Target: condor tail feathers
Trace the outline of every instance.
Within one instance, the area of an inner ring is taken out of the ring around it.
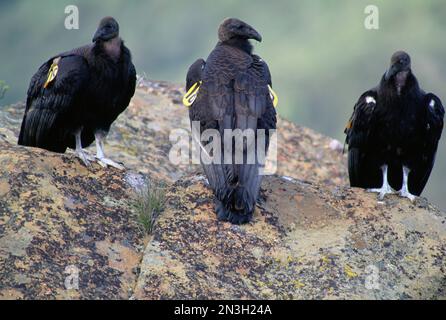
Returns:
[[[216,210],[217,216],[220,221],[226,221],[239,225],[247,223],[251,221],[255,210],[256,202],[256,198],[249,189],[243,186],[237,186],[230,191],[227,197],[222,200],[215,200]]]
[[[44,110],[30,109],[25,116],[23,120],[19,137],[18,144],[23,146],[36,147],[59,153],[64,153],[67,147],[63,140],[57,132],[57,114],[49,110]]]

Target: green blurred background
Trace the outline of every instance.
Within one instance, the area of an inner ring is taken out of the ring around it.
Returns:
[[[238,17],[253,25],[263,36],[264,42],[255,45],[255,51],[268,62],[272,72],[274,86],[280,98],[279,112],[284,117],[343,141],[343,129],[356,100],[362,92],[376,85],[387,67],[391,54],[398,49],[404,49],[412,55],[413,69],[424,89],[437,93],[446,103],[446,2],[442,0],[381,0],[337,0],[274,1],[268,0],[249,1],[237,0],[214,1],[204,0],[175,1],[167,0],[124,1],[112,0],[74,0],[10,1],[0,0],[0,78],[11,87],[0,103],[4,105],[24,100],[29,80],[41,63],[52,55],[90,42],[98,22],[103,16],[112,15],[120,22],[122,35],[132,52],[138,72],[155,79],[183,82],[189,65],[199,57],[206,57],[217,41],[216,32],[219,23],[226,17]],[[446,194],[444,190],[446,173],[446,144],[443,138],[436,165],[425,195],[446,210]],[[364,26],[365,7],[370,4],[377,5],[380,15],[380,30],[366,30]],[[64,26],[66,5],[77,5],[80,11],[80,30],[66,30]]]

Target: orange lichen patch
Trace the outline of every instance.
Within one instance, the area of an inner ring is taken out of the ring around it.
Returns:
[[[62,289],[58,289],[56,293],[55,294],[55,299],[60,300],[78,300],[82,298],[81,293],[79,290],[73,289],[67,290]]]
[[[352,235],[353,246],[357,249],[361,250],[367,248],[367,244],[363,239],[363,238],[358,235],[354,235],[353,237]]]
[[[10,191],[10,186],[8,182],[4,180],[0,180],[0,197],[3,197],[7,195]]]
[[[130,275],[133,268],[137,267],[140,261],[140,255],[134,250],[130,248],[124,246],[118,243],[112,243],[108,241],[103,241],[95,243],[99,253],[107,257],[108,258],[109,266],[112,268]]]
[[[0,290],[0,300],[19,300],[24,298],[24,296],[22,292],[16,289],[3,289],[5,290]]]

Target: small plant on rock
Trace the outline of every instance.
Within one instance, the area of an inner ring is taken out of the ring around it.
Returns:
[[[165,183],[157,183],[152,181],[148,181],[137,193],[134,202],[134,206],[137,216],[139,223],[147,234],[151,234],[153,232],[157,219],[160,215],[164,208],[165,204]]]

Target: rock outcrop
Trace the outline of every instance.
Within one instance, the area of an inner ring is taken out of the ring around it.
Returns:
[[[0,299],[178,299],[214,298],[225,299],[362,299],[446,299],[446,214],[429,204],[426,199],[419,199],[414,203],[392,196],[379,203],[375,195],[347,187],[345,160],[340,142],[280,119],[278,141],[278,173],[265,179],[253,223],[243,226],[235,226],[217,221],[213,210],[211,193],[199,166],[171,164],[168,159],[171,143],[168,137],[172,128],[189,129],[187,109],[180,105],[182,90],[177,86],[167,83],[141,80],[136,94],[129,108],[112,127],[105,151],[113,158],[124,163],[129,170],[104,169],[95,163],[92,168],[85,168],[72,154],[60,155],[36,149],[15,146],[23,110],[22,103],[0,110]],[[165,207],[151,235],[147,235],[138,220],[133,204],[136,192],[147,179],[166,182]]]
[[[169,190],[167,207],[150,242],[145,251],[140,274],[134,295],[139,299],[235,299],[423,299],[446,298],[446,242],[445,215],[422,200],[415,204],[392,197],[384,203],[377,203],[376,197],[359,190],[329,187],[318,184],[269,176],[264,183],[260,202],[252,224],[240,227],[217,222],[212,210],[211,194],[202,180],[195,177],[178,182]]]
[[[132,212],[129,200],[133,195],[127,179],[131,178],[120,172],[109,170],[105,171],[97,167],[87,169],[72,157],[49,154],[44,151],[14,147],[5,143],[0,143],[0,254],[0,298],[51,299],[77,298],[96,299],[125,299],[130,296],[137,278],[139,265],[145,245],[144,234]],[[66,287],[64,282],[79,275],[79,290],[74,290],[76,284],[73,278]]]

